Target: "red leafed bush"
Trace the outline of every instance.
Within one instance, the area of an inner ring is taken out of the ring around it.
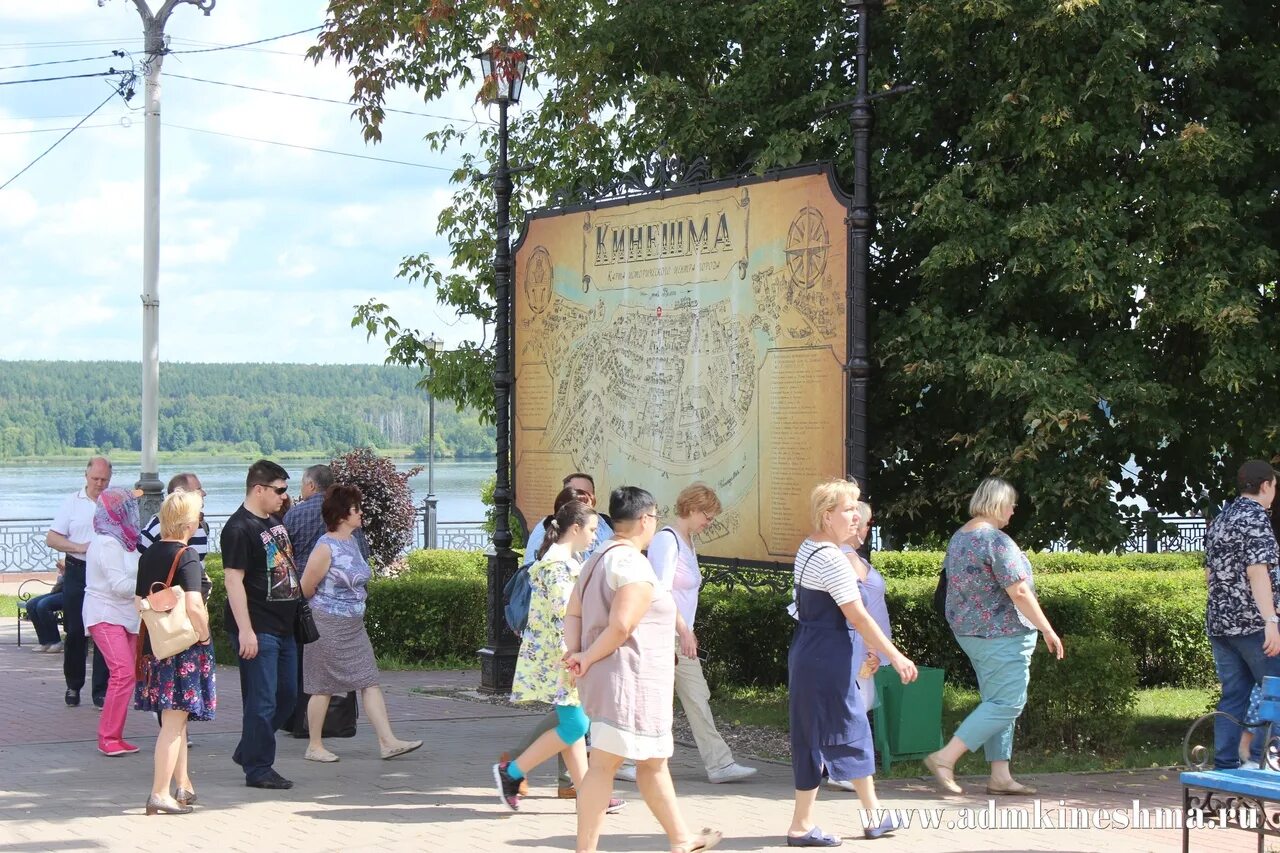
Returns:
[[[423,470],[420,466],[399,472],[391,458],[378,456],[371,448],[357,448],[330,461],[335,482],[358,487],[363,495],[363,527],[368,540],[375,569],[386,574],[411,544],[416,516],[408,479]]]

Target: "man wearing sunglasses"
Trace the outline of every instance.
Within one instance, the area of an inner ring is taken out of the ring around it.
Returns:
[[[242,735],[232,759],[243,768],[248,787],[282,790],[294,785],[273,769],[276,747],[275,732],[292,717],[297,696],[297,650],[294,633],[301,590],[287,530],[279,516],[288,490],[288,473],[276,463],[261,459],[249,468],[244,504],[226,521],[221,533],[227,603],[224,616],[231,646],[238,650],[243,709]]]

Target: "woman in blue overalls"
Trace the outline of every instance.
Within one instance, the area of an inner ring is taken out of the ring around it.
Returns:
[[[789,653],[789,684],[792,762],[795,781],[795,808],[787,836],[788,847],[829,847],[841,844],[840,837],[823,832],[813,821],[812,813],[824,767],[832,778],[851,780],[866,812],[864,833],[869,838],[878,838],[900,827],[888,816],[870,826],[871,816],[881,809],[873,785],[874,753],[866,709],[857,688],[857,673],[869,645],[884,654],[905,684],[916,679],[916,667],[887,638],[862,605],[855,572],[838,547],[852,538],[857,530],[859,489],[856,484],[838,480],[818,485],[809,496],[814,531],[797,550],[794,574],[794,616],[798,621]]]

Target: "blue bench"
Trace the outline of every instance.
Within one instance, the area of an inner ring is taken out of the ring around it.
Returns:
[[[1280,809],[1268,808],[1268,804],[1280,804],[1280,735],[1272,734],[1280,725],[1280,678],[1266,677],[1263,684],[1263,696],[1259,711],[1259,722],[1246,725],[1228,714],[1216,711],[1201,717],[1193,723],[1184,740],[1184,757],[1189,769],[1180,774],[1183,795],[1182,828],[1182,852],[1189,853],[1190,831],[1193,827],[1210,826],[1221,828],[1234,828],[1253,833],[1257,837],[1257,853],[1264,853],[1266,837],[1280,837]],[[1253,729],[1255,738],[1263,738],[1263,766],[1259,769],[1212,770],[1212,750],[1202,746],[1190,747],[1195,732],[1202,724],[1209,723],[1221,715],[1245,729]]]

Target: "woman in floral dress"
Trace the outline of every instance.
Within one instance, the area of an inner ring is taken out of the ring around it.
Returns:
[[[203,572],[198,555],[186,544],[198,525],[203,502],[200,493],[178,490],[166,497],[159,514],[162,540],[147,549],[139,561],[135,594],[138,607],[154,587],[164,586],[173,568],[172,585],[182,587],[186,609],[198,637],[196,644],[169,657],[156,659],[144,630],[135,695],[135,710],[159,712],[162,726],[156,741],[153,786],[146,808],[146,814],[188,814],[197,798],[188,767],[187,728],[188,720],[212,721],[216,706],[214,659],[207,614],[201,591]],[[176,793],[170,795],[170,784],[176,785]]]
[[[564,620],[569,598],[582,566],[575,556],[584,551],[595,541],[598,519],[596,512],[584,502],[573,500],[565,503],[546,524],[546,535],[540,555],[529,570],[532,589],[527,627],[524,632],[512,688],[513,702],[542,702],[554,705],[558,726],[541,734],[518,758],[493,765],[493,773],[501,801],[515,812],[520,806],[519,783],[533,768],[557,754],[562,755],[575,786],[580,783],[587,770],[586,741],[589,721],[581,707],[576,688],[562,661],[565,655]],[[623,804],[619,801],[609,803],[614,811]]]

